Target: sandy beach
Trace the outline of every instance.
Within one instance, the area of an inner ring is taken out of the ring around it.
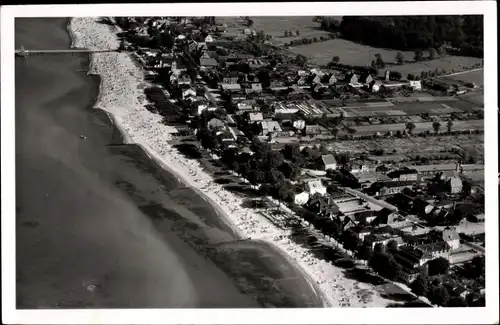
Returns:
[[[142,71],[126,53],[97,53],[92,56],[90,73],[100,75],[101,79],[100,94],[95,106],[109,113],[117,127],[122,131],[126,142],[139,144],[158,162],[165,168],[174,173],[187,184],[195,189],[214,205],[226,222],[242,238],[249,238],[270,243],[284,254],[286,258],[299,266],[306,276],[322,293],[327,307],[383,307],[392,301],[382,298],[372,285],[358,282],[345,277],[342,269],[328,262],[316,258],[304,248],[287,238],[289,231],[279,229],[253,210],[241,207],[241,199],[214,182],[210,176],[204,172],[197,161],[187,159],[168,143],[173,128],[161,124],[161,116],[149,112],[137,98],[144,97],[140,85],[145,84]],[[92,49],[117,49],[119,42],[114,31],[110,26],[96,22],[99,18],[91,17],[73,18],[69,27],[74,38],[74,46]],[[359,297],[364,290],[373,292],[370,300],[364,301]]]

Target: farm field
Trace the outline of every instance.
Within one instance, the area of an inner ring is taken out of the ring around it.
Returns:
[[[328,36],[329,32],[319,29],[320,24],[312,21],[313,17],[311,16],[256,16],[249,18],[254,21],[252,28],[258,31],[262,30],[268,35],[272,36],[271,42],[276,45],[283,43],[288,43],[296,39],[309,38],[324,36]],[[243,29],[249,28],[243,25],[243,20],[239,17],[217,17],[217,21],[228,25],[227,32],[241,34]],[[293,32],[294,36],[291,37],[284,37],[284,32],[287,30]],[[301,35],[295,36],[297,29]],[[341,20],[341,15],[337,18]]]
[[[356,126],[356,135],[368,135],[373,134],[377,132],[384,133],[391,131],[393,132],[402,131],[406,129],[406,123],[398,123],[396,124],[384,124],[376,125]],[[484,120],[470,120],[468,121],[454,121],[452,130],[484,129]],[[420,123],[414,123],[415,125],[414,133],[424,132],[428,130],[434,133],[434,130],[432,126],[433,122],[424,122]],[[447,131],[446,122],[441,122],[441,131]]]
[[[484,107],[484,92],[482,91],[478,92],[472,92],[459,96],[460,99],[466,102],[467,102],[471,103],[475,105]]]
[[[376,48],[369,46],[342,39],[335,39],[322,42],[297,46],[291,49],[292,52],[308,57],[317,64],[322,65],[329,63],[335,55],[340,57],[340,63],[351,65],[369,65],[374,58],[375,54],[379,53],[384,61],[389,65],[387,69],[401,72],[405,78],[410,73],[419,75],[423,71],[433,71],[437,68],[449,71],[463,67],[469,67],[482,62],[481,58],[454,56],[449,56],[429,61],[413,62],[414,51],[402,51],[387,49]],[[397,52],[402,52],[405,58],[406,63],[402,65],[396,65],[395,59]],[[424,57],[428,55],[424,51]]]
[[[383,148],[387,152],[391,152],[395,149],[398,155],[418,153],[422,155],[429,153],[446,152],[453,148],[470,150],[476,153],[479,161],[482,161],[484,156],[484,135],[479,135],[473,134],[471,135],[443,136],[423,138],[419,137],[382,139],[349,141],[337,142],[332,142],[333,150],[343,152],[348,151],[360,153],[366,153],[379,148]]]
[[[444,76],[448,79],[450,79],[457,80],[465,82],[473,82],[477,84],[479,86],[483,86],[484,84],[484,72],[483,68],[478,70],[469,71],[465,72],[462,72],[446,76]]]
[[[432,101],[416,102],[399,102],[394,104],[389,102],[385,103],[377,103],[377,105],[369,103],[362,103],[349,105],[338,109],[344,112],[346,117],[365,117],[369,116],[378,117],[382,117],[408,115],[415,115],[423,113],[436,114],[449,114],[454,112],[458,113],[465,112],[470,112],[474,111],[474,107],[470,103],[456,99],[452,100],[441,100],[437,99]]]

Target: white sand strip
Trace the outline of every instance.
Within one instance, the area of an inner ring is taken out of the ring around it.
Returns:
[[[214,182],[210,176],[204,172],[197,161],[187,159],[166,142],[170,139],[171,128],[160,123],[162,118],[158,115],[150,112],[138,101],[138,97],[143,96],[142,90],[136,86],[146,84],[143,79],[143,72],[126,53],[99,53],[92,56],[91,73],[101,75],[101,91],[99,99],[95,106],[113,114],[115,124],[121,129],[129,142],[140,144],[154,157],[185,181],[212,200],[241,237],[263,240],[272,244],[287,254],[288,259],[297,263],[301,268],[318,286],[327,300],[325,305],[335,307],[347,306],[358,307],[383,307],[392,301],[383,298],[374,290],[373,286],[355,281],[344,277],[343,270],[325,261],[316,258],[306,249],[286,238],[291,232],[279,229],[255,211],[241,207],[241,199]],[[115,34],[108,25],[96,23],[96,17],[79,17],[73,19],[70,26],[76,38],[74,46],[92,49],[116,49],[119,44]],[[356,293],[362,289],[373,292],[371,301],[362,301]]]

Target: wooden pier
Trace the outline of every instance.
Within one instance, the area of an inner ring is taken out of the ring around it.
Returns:
[[[116,52],[118,50],[100,50],[78,49],[73,49],[51,50],[29,50],[19,49],[15,51],[15,56],[18,57],[36,56],[43,55],[86,55],[94,53]]]

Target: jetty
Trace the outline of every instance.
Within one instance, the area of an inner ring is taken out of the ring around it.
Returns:
[[[18,57],[36,56],[43,55],[83,55],[95,53],[116,52],[119,50],[100,50],[78,49],[75,48],[73,49],[47,50],[26,50],[22,47],[23,48],[15,50],[15,56]]]

